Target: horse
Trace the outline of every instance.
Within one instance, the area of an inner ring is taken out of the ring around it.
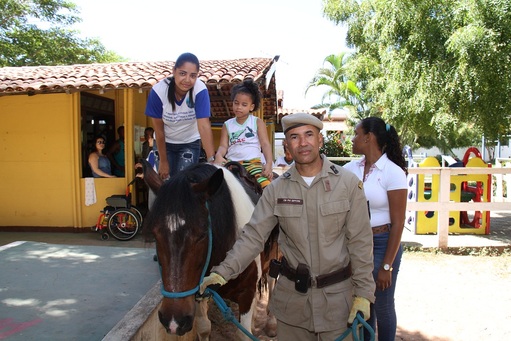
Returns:
[[[180,172],[164,183],[148,163],[142,160],[144,180],[157,195],[156,199],[144,222],[144,229],[150,230],[156,242],[157,258],[161,268],[162,288],[164,295],[158,313],[160,322],[169,334],[183,335],[193,329],[194,319],[199,340],[209,340],[212,325],[207,316],[208,305],[207,300],[196,301],[195,295],[205,272],[209,273],[211,267],[220,263],[233,245],[241,229],[250,218],[255,207],[240,181],[229,170],[204,163],[193,165]],[[260,264],[255,259],[238,277],[218,289],[218,294],[222,297],[238,304],[241,323],[246,330],[252,330],[253,313],[256,300],[257,282],[261,275]],[[208,243],[211,237],[212,244],[209,263],[207,265],[208,251]],[[238,330],[239,339],[247,338]]]

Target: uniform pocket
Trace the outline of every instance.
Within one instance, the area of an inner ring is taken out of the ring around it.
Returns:
[[[332,323],[346,323],[350,312],[354,293],[351,281],[349,279],[339,283],[334,284],[323,289],[323,291],[327,305],[326,310],[329,313],[325,315],[326,322],[327,324]]]
[[[320,213],[322,217],[323,222],[321,223],[323,228],[321,234],[323,241],[327,242],[336,237],[340,234],[346,219],[346,216],[350,209],[349,200],[341,200],[338,201],[326,203],[320,205]]]

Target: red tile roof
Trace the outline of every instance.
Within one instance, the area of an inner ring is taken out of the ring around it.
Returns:
[[[171,75],[174,64],[173,60],[162,62],[129,62],[119,63],[54,66],[6,67],[0,68],[0,96],[5,95],[47,93],[106,89],[143,88],[150,88],[160,80]],[[237,83],[248,77],[258,79],[265,76],[271,65],[273,60],[265,58],[252,58],[248,59],[201,61],[201,68],[200,79],[209,85],[221,86],[222,84]]]
[[[133,62],[55,66],[6,67],[0,68],[0,96],[13,95],[28,95],[84,91],[102,91],[126,88],[148,90],[160,80],[171,75],[174,64],[173,60],[161,62]],[[200,61],[201,65],[199,77],[207,85],[211,100],[212,122],[222,122],[233,116],[230,94],[233,85],[242,81],[246,78],[252,78],[259,83],[263,96],[263,114],[266,119],[275,119],[277,112],[277,95],[273,65],[278,60],[278,56],[274,58],[252,58],[228,60],[206,60]]]

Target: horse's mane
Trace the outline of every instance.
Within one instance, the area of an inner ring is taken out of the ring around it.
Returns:
[[[218,168],[204,162],[189,167],[175,175],[160,188],[153,206],[146,220],[148,226],[152,227],[154,233],[164,234],[166,240],[170,240],[170,233],[172,233],[172,239],[177,243],[183,241],[189,233],[199,233],[193,229],[207,226],[207,217],[204,207],[204,203],[206,199],[206,193],[197,193],[192,190],[192,184],[201,182],[211,177]],[[228,170],[223,169],[225,181],[221,183],[218,189],[207,201],[209,215],[211,220],[214,248],[211,257],[210,266],[219,264],[225,257],[226,253],[230,250],[238,235],[238,231],[251,216],[253,209],[251,202],[240,183]],[[168,226],[168,218],[177,214],[179,218],[186,221],[186,228],[171,232]]]
[[[235,209],[236,219],[238,230],[241,230],[245,224],[249,221],[252,215],[254,208],[254,204],[251,199],[246,190],[238,178],[232,174],[232,172],[225,168],[222,168],[224,174],[224,178],[230,190],[232,198],[234,203]]]

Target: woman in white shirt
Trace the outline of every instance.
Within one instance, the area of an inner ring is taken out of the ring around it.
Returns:
[[[377,324],[379,341],[395,339],[397,321],[394,302],[394,292],[402,255],[401,238],[404,226],[407,197],[407,169],[399,137],[394,127],[384,122],[380,117],[370,117],[364,119],[357,124],[353,140],[353,154],[363,154],[362,159],[349,162],[344,167],[357,175],[364,183],[364,188],[368,204],[371,224],[373,232],[373,244],[374,265],[373,276],[376,283],[375,303],[371,305],[371,316],[368,321],[374,329]]]

